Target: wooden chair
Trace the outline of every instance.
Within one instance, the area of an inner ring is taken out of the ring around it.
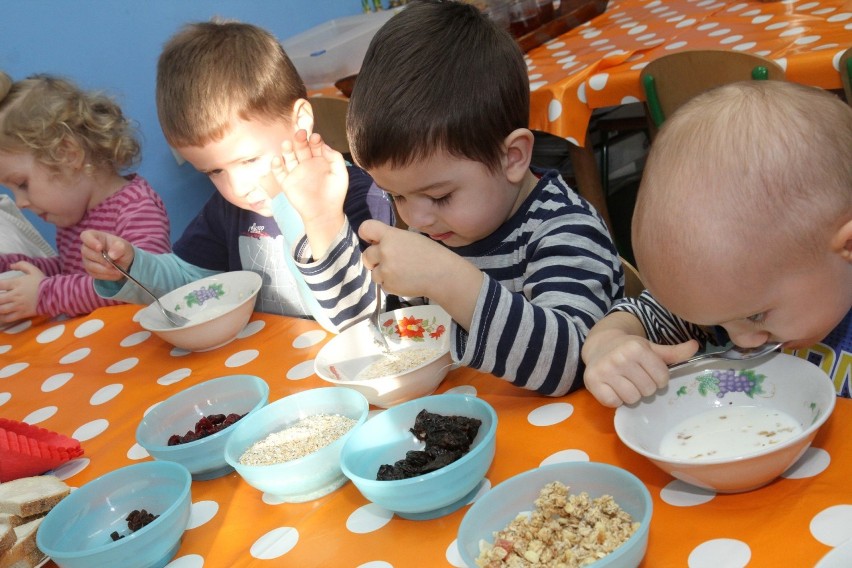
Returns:
[[[349,159],[350,152],[346,129],[346,115],[348,108],[348,100],[343,98],[326,96],[313,96],[308,99],[312,106],[314,117],[314,131],[320,133],[326,143]]]
[[[645,288],[638,270],[634,265],[622,257],[620,258],[624,268],[625,278],[624,298],[636,298],[643,292]]]
[[[749,53],[723,50],[687,50],[666,55],[651,61],[639,74],[646,96],[648,114],[654,128],[658,128],[668,116],[690,99],[703,92],[724,84],[750,79],[763,80],[785,80],[785,73],[782,67],[770,59]]]
[[[839,69],[846,100],[849,105],[852,105],[852,46],[844,52],[839,61]]]

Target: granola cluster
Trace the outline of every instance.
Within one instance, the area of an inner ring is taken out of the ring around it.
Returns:
[[[484,541],[480,542],[480,554],[476,561],[478,568],[571,568],[589,565],[610,553],[630,538],[641,524],[632,520],[631,516],[621,509],[609,494],[592,500],[587,493],[569,494],[569,488],[557,480],[544,486],[535,502],[536,509],[530,513],[521,513],[503,530],[495,532],[493,544]]]

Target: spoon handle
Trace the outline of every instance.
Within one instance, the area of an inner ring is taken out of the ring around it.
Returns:
[[[696,355],[684,361],[674,364],[668,365],[668,369],[671,371],[688,365],[696,361],[716,357],[718,357],[718,353],[705,353]]]
[[[102,251],[102,256],[117,270],[124,276],[133,282],[141,289],[152,298],[156,301],[159,299],[156,296],[137,280],[129,274],[130,273],[120,266],[113,260],[109,257],[106,251]]]

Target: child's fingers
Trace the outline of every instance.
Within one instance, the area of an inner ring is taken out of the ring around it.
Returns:
[[[294,144],[291,140],[285,140],[282,144],[282,151],[281,156],[282,166],[281,173],[289,173],[298,166],[299,161],[296,155]]]
[[[295,133],[293,140],[293,147],[296,158],[298,162],[302,162],[308,160],[313,156],[306,130],[300,130]]]
[[[362,223],[359,228],[358,233],[361,238],[366,241],[375,244],[379,243],[390,227],[380,221],[374,220],[367,220]]]

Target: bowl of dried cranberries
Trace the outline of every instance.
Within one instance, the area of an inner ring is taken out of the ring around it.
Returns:
[[[136,436],[137,443],[155,459],[177,462],[186,467],[194,480],[207,480],[223,476],[234,470],[224,458],[225,444],[239,422],[248,415],[264,407],[268,401],[269,385],[258,377],[250,375],[229,375],[204,382],[182,390],[150,409],[137,427]]]

